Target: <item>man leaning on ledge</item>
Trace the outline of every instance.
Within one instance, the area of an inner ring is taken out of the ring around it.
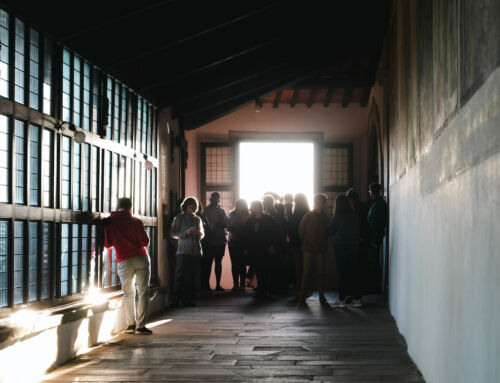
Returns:
[[[104,230],[105,236],[105,248],[115,247],[118,266],[118,271],[124,296],[124,302],[127,326],[125,332],[130,334],[149,335],[153,332],[145,327],[149,296],[149,283],[151,272],[149,256],[146,249],[149,245],[150,240],[141,220],[131,215],[132,201],[128,198],[119,198],[118,203],[118,211],[114,211],[106,221]],[[138,296],[137,305],[135,305],[136,283]]]

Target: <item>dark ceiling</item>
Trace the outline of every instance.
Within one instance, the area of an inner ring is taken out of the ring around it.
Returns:
[[[178,118],[185,129],[193,129],[251,102],[263,103],[271,97],[274,107],[283,102],[282,97],[287,91],[290,95],[286,101],[292,106],[303,101],[309,106],[320,101],[327,107],[331,102],[341,102],[344,107],[351,102],[366,103],[380,55],[389,12],[389,0],[365,1],[310,0],[306,1],[249,0],[213,1],[176,0],[123,2],[109,1],[94,2],[72,1],[17,1],[0,1],[1,6],[85,57],[105,71],[115,76],[147,98],[158,107],[170,107],[174,117]]]

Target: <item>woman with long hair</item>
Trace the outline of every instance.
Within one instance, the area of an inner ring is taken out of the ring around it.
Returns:
[[[243,230],[246,222],[249,216],[249,211],[247,202],[243,199],[238,199],[235,203],[234,208],[229,213],[229,220],[228,229],[229,233],[228,248],[232,266],[233,286],[232,291],[243,290],[245,289],[246,272],[246,264],[243,253]]]
[[[333,216],[328,228],[333,237],[337,270],[339,285],[339,300],[332,306],[339,308],[346,308],[346,296],[349,291],[353,296],[353,307],[361,307],[362,303],[359,288],[358,256],[360,235],[359,230],[359,221],[358,216],[349,202],[348,198],[344,195],[338,195],[335,200]]]

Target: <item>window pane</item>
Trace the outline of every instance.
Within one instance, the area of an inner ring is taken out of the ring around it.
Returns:
[[[146,153],[147,153],[147,146],[148,126],[148,112],[149,104],[145,101],[143,101],[143,105],[142,114],[143,114],[142,119],[142,126],[143,124],[142,130],[143,136],[142,141],[141,152]]]
[[[81,127],[81,112],[80,114],[81,108],[80,100],[81,80],[81,60],[78,56],[74,56],[73,61],[73,118],[73,122],[76,126]]]
[[[111,210],[112,210],[116,209],[117,205],[118,198],[119,184],[120,180],[119,179],[119,155],[114,153],[113,152],[112,159],[112,169],[113,174],[112,175],[112,191]]]
[[[142,111],[143,107],[143,102],[141,97],[138,98],[137,113],[137,122],[136,143],[136,149],[140,151],[142,148],[142,127],[143,129],[142,123],[142,119],[143,115]]]
[[[104,183],[103,194],[104,192],[103,199],[103,212],[110,212],[111,210],[111,156],[111,152],[105,150],[104,155]]]
[[[44,299],[49,298],[50,294],[50,260],[51,238],[51,227],[50,223],[44,222],[42,224],[42,249],[41,272],[41,298]]]
[[[73,150],[74,150],[73,155],[73,180],[72,182],[73,192],[72,196],[73,200],[72,206],[73,210],[80,210],[80,196],[81,174],[81,144],[74,143]]]
[[[0,220],[0,307],[6,307],[8,304],[8,264],[9,242],[9,222],[4,220]]]
[[[30,222],[29,225],[29,301],[33,301],[37,300],[38,274],[38,230],[39,222]]]
[[[46,114],[52,114],[51,96],[52,86],[52,42],[49,38],[45,38],[44,43],[44,62],[43,85],[43,112]]]
[[[15,221],[14,224],[14,287],[14,304],[23,303],[23,286],[24,280],[23,276],[24,264],[24,221]]]
[[[30,125],[30,204],[34,206],[40,206],[40,127],[34,125]]]
[[[88,63],[84,63],[83,84],[83,119],[82,128],[87,131],[90,131],[90,106],[91,102],[90,97],[90,91],[91,87],[90,80],[90,66]]]
[[[0,114],[0,202],[6,203],[10,202],[10,143],[10,137],[9,118]]]
[[[93,69],[92,88],[92,132],[98,134],[99,109],[99,96],[100,92],[99,73],[98,69]]]
[[[82,191],[82,210],[87,211],[90,209],[90,152],[90,148],[91,148],[89,144],[83,144],[83,151],[81,175]]]
[[[43,179],[43,199],[45,207],[52,207],[53,201],[53,169],[54,147],[54,134],[51,130],[45,129],[43,131],[42,165]]]
[[[4,97],[9,97],[9,17],[8,13],[0,9],[0,95]],[[0,299],[0,307],[1,305],[1,297]]]
[[[121,100],[120,93],[121,89],[120,84],[116,81],[115,80],[114,87],[113,112],[113,140],[119,142],[120,140],[120,100]]]
[[[82,228],[81,240],[82,238],[81,247],[81,282],[80,287],[81,287],[80,291],[85,291],[87,287],[88,283],[88,270],[89,248],[89,228],[92,226],[84,224]]]
[[[23,121],[15,120],[15,203],[20,204],[25,204],[25,150],[25,124]]]
[[[30,69],[29,67],[30,75],[30,86],[29,90],[30,94],[30,100],[29,104],[31,108],[39,110],[39,67],[40,57],[39,46],[39,34],[35,29],[30,29]]]
[[[79,275],[78,277],[79,271],[79,255],[80,251],[79,246],[79,224],[72,224],[72,246],[71,250],[72,254],[71,260],[72,259],[71,265],[72,263],[71,282],[72,283],[71,290],[73,294],[79,292],[79,287],[78,283]]]
[[[65,296],[68,295],[68,290],[69,268],[69,240],[70,242],[69,233],[69,224],[63,223],[61,226],[61,247],[60,262],[61,266],[60,269],[60,279],[61,283],[60,286],[61,296]]]
[[[71,175],[71,142],[70,138],[66,136],[62,136],[62,149],[61,172],[61,207],[65,209],[70,209]]]
[[[24,57],[25,53],[24,42],[25,35],[24,30],[24,23],[16,18],[15,21],[15,64],[15,88],[14,101],[24,104],[25,102],[24,90],[25,86],[24,75]]]
[[[127,98],[127,89],[123,86],[122,85],[121,100],[121,142],[125,145],[127,145],[127,107],[128,103]]]
[[[68,50],[64,49],[63,52],[63,59],[62,70],[63,74],[62,85],[62,119],[65,121],[71,121],[71,54]]]
[[[99,160],[100,152],[98,148],[92,145],[92,167],[91,171],[92,183],[91,195],[92,205],[92,211],[100,211],[98,204],[97,193],[99,186],[98,178],[99,172]]]
[[[113,124],[113,120],[112,116],[113,112],[113,80],[109,77],[107,78],[106,95],[109,102],[108,108],[109,118],[109,122],[106,129],[106,138],[108,139],[112,139]]]

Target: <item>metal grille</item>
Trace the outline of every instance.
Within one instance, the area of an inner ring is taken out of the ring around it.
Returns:
[[[324,148],[323,153],[323,186],[342,186],[349,187],[349,148]]]
[[[206,147],[205,160],[205,165],[206,185],[228,185],[232,184],[232,151],[231,147]]]

